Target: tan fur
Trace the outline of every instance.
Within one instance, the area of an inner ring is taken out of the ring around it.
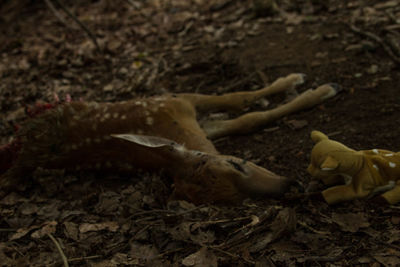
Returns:
[[[400,153],[378,149],[358,151],[353,150],[338,142],[331,140],[324,134],[318,131],[312,131],[311,136],[312,140],[316,143],[311,153],[311,162],[308,168],[308,172],[315,178],[320,179],[327,185],[346,182],[347,179],[347,184],[334,186],[323,191],[322,194],[327,203],[332,204],[362,198],[370,197],[382,191],[387,191],[381,195],[389,204],[394,204],[400,201]]]
[[[282,177],[252,163],[232,156],[219,155],[210,139],[228,135],[248,133],[261,127],[272,121],[296,111],[316,105],[335,94],[336,90],[331,85],[323,85],[314,90],[307,90],[292,101],[272,110],[248,113],[235,119],[214,121],[205,120],[201,126],[197,120],[196,110],[241,110],[259,99],[268,95],[292,89],[303,82],[303,74],[292,74],[279,79],[269,86],[257,91],[232,93],[218,96],[194,94],[166,95],[114,103],[99,103],[77,102],[61,105],[54,110],[50,110],[35,119],[28,121],[20,134],[23,146],[13,167],[0,178],[0,188],[6,191],[19,183],[38,167],[53,169],[81,170],[88,169],[106,169],[131,171],[132,167],[150,170],[163,170],[173,179],[175,186],[175,195],[196,203],[215,202],[233,203],[248,197],[263,195],[269,196],[282,195],[287,189],[291,179]]]

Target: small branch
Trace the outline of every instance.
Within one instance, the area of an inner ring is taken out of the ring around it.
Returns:
[[[58,251],[63,261],[64,265],[64,267],[69,267],[68,261],[67,258],[64,253],[58,241],[54,238],[52,234],[49,233],[47,234],[48,236],[53,242],[55,244]]]
[[[312,227],[301,221],[297,221],[298,224],[313,232],[317,234],[323,235],[327,235],[331,234],[329,232],[321,231],[317,230]]]
[[[233,254],[227,251],[223,250],[219,248],[213,247],[206,247],[208,248],[221,253],[226,255],[236,260],[239,259],[241,259],[247,263],[254,266],[255,262],[247,259],[241,256]]]
[[[126,0],[128,3],[136,9],[140,9],[141,8],[141,4],[133,1],[134,0]]]
[[[354,25],[350,25],[350,29],[354,32],[365,37],[369,38],[373,40],[382,46],[385,51],[395,62],[400,64],[400,57],[397,57],[394,53],[390,48],[389,46],[385,44],[385,43],[381,38],[374,34],[370,32],[363,31],[355,26]]]
[[[70,27],[70,26],[65,19],[58,11],[50,0],[44,0],[46,4],[49,8],[59,20],[64,26],[69,27]]]
[[[96,47],[98,51],[101,51],[101,49],[94,34],[90,31],[86,25],[81,22],[77,17],[58,0],[54,0],[68,16],[72,19],[85,31]],[[49,1],[51,0],[46,0]]]
[[[74,262],[79,261],[90,260],[102,258],[102,256],[100,255],[95,255],[91,256],[81,257],[76,258],[72,258],[68,259],[68,262]]]
[[[0,228],[0,232],[16,232],[17,230],[18,229],[6,228]]]

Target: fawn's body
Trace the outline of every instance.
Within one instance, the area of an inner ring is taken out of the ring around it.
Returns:
[[[313,106],[334,95],[336,91],[332,86],[326,85],[305,92],[290,102],[268,111],[249,113],[232,120],[214,121],[207,121],[201,126],[196,119],[196,109],[205,110],[214,109],[240,109],[267,95],[291,89],[303,82],[303,76],[299,74],[292,74],[284,78],[279,79],[269,87],[253,92],[242,92],[216,96],[193,94],[167,95],[114,103],[74,102],[58,106],[27,122],[19,134],[22,147],[15,162],[0,178],[0,189],[9,190],[38,167],[73,170],[88,169],[107,169],[128,171],[133,168],[141,168],[149,170],[163,170],[174,179],[176,195],[196,203],[211,202],[234,202],[249,196],[260,195],[282,195],[290,184],[290,179],[282,177],[252,163],[235,157],[220,155],[209,139],[234,134],[250,132],[271,121],[295,111]]]

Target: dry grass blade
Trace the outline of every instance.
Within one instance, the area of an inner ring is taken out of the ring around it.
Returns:
[[[65,267],[69,267],[69,265],[68,260],[63,251],[59,243],[54,237],[52,234],[49,233],[47,234],[48,236],[53,242],[55,244],[58,251],[63,261],[63,263]]]

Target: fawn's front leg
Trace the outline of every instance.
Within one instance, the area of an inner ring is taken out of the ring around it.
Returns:
[[[228,120],[224,120],[206,121],[202,126],[210,139],[213,139],[225,136],[237,134],[244,134],[252,132],[265,125],[279,118],[298,111],[304,109],[312,107],[335,95],[340,87],[332,84],[326,84],[319,87],[314,90],[310,89],[304,92],[293,100],[274,109],[265,111],[248,113],[234,119]]]
[[[335,204],[341,202],[349,201],[354,200],[359,198],[363,198],[369,195],[371,191],[363,190],[356,191],[353,184],[351,183],[352,184],[335,186],[322,191],[322,195],[325,200],[328,204]]]
[[[296,85],[304,83],[304,74],[300,74],[296,73],[278,79],[269,86],[263,88],[259,90],[246,92],[239,92],[229,93],[221,95],[214,95],[192,94],[191,93],[185,94],[179,94],[179,98],[180,97],[188,101],[198,110],[242,110],[247,107],[251,104],[260,99],[267,96],[289,90],[294,89]]]

